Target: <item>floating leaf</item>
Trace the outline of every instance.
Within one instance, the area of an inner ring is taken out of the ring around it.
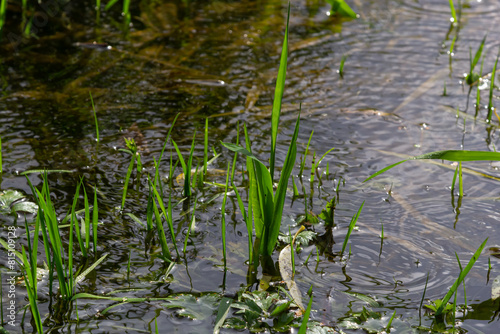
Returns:
[[[497,276],[494,280],[492,286],[492,300],[494,300],[500,297],[500,276]]]
[[[34,203],[31,202],[19,201],[26,197],[24,194],[16,190],[8,189],[7,190],[0,192],[0,214],[10,214],[18,212],[23,212],[36,213],[39,207]]]
[[[293,279],[292,263],[291,256],[291,246],[287,245],[280,253],[279,258],[279,266],[281,275],[288,288],[290,294],[299,308],[303,311],[306,311],[302,303],[301,293],[297,285]]]
[[[187,317],[194,320],[204,320],[212,316],[219,304],[220,300],[220,296],[215,293],[212,293],[196,297],[190,294],[182,294],[169,298],[168,299],[167,303],[163,304],[164,307],[179,309],[175,312],[182,317]]]

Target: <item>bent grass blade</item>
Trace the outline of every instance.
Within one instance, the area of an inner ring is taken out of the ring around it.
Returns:
[[[468,161],[500,161],[500,152],[475,151],[455,150],[446,150],[444,151],[440,151],[432,152],[407,159],[398,162],[386,167],[370,176],[362,182],[366,182],[387,171],[400,164],[410,160],[430,159],[439,160],[455,161],[459,162]]]

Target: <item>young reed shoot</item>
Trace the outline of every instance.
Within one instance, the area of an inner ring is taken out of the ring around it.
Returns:
[[[132,158],[127,170],[127,173],[125,178],[122,196],[121,209],[123,211],[125,203],[129,182],[133,171],[133,168],[137,157],[137,169],[139,173],[142,169],[142,165],[139,152],[137,146],[133,138],[129,139],[125,138],[125,142],[128,149],[119,149],[121,151],[131,154]]]
[[[491,124],[491,120],[494,109],[493,102],[493,93],[496,74],[496,72],[499,56],[500,58],[500,47],[499,50],[493,69],[491,76],[490,88],[489,93],[488,111],[487,120]]]
[[[479,257],[487,242],[489,238],[486,238],[473,255],[464,269],[460,272],[459,276],[455,282],[441,301],[438,306],[436,310],[435,316],[438,317],[442,315],[448,302],[453,294],[455,294],[458,287],[460,285],[467,275]]]
[[[302,322],[298,332],[298,334],[306,334],[307,332],[307,326],[309,319],[312,306],[313,299],[312,290],[312,284],[309,290],[309,293],[310,298],[308,304],[308,305],[304,314]]]
[[[305,151],[303,157],[301,161],[299,173],[299,177],[302,177],[303,175],[303,171],[305,167],[305,162],[309,149],[310,144],[314,131],[315,130],[312,130],[307,143]]]
[[[99,136],[99,130],[97,116],[96,110],[93,99],[91,92],[89,92],[90,97],[93,110],[95,123],[96,133],[96,141],[98,142],[100,141]]]
[[[454,5],[453,0],[449,0],[449,4],[451,15],[450,21],[454,24],[458,23],[458,21],[456,11]]]
[[[487,36],[485,36],[482,41],[475,54],[474,58],[472,58],[472,50],[473,49],[469,48],[470,60],[470,70],[465,79],[468,85],[471,85],[478,81],[480,77],[477,73],[474,72],[474,69],[481,57],[484,46],[486,39]]]
[[[191,183],[190,185],[191,177],[191,168],[192,162],[195,143],[195,142],[196,130],[193,135],[192,143],[188,160],[186,163],[177,145],[173,139],[172,142],[179,158],[180,163],[181,163],[184,175],[184,189],[183,196],[186,197],[190,197],[191,195]]]
[[[195,202],[194,203],[192,212],[191,217],[191,219],[189,223],[184,242],[183,253],[185,256],[186,254],[187,245],[190,235],[190,234],[195,225],[195,219],[196,221],[195,215],[197,204],[197,198],[195,198]]]
[[[341,258],[343,255],[348,242],[350,236],[353,230],[358,219],[365,202],[363,200],[363,202],[355,215],[353,216],[349,225],[347,234],[344,240],[341,252]],[[350,250],[349,253],[350,255]]]
[[[343,55],[342,55],[339,67],[339,70],[337,71],[339,74],[342,80],[344,77],[344,65],[347,58],[347,56]]]

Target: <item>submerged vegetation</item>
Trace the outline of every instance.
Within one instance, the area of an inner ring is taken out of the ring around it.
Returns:
[[[211,114],[202,103],[186,102],[186,113],[196,114],[199,125],[189,126],[168,114],[167,121],[151,131],[160,134],[148,144],[162,143],[161,150],[151,151],[136,122],[126,130],[107,118],[99,99],[104,97],[103,89],[94,87],[87,93],[92,113],[87,131],[94,140],[85,147],[85,168],[79,168],[38,168],[21,173],[32,194],[10,189],[0,191],[0,213],[6,217],[2,222],[9,232],[0,239],[0,243],[19,268],[15,288],[23,293],[27,302],[17,310],[16,316],[23,317],[24,332],[79,331],[95,331],[101,319],[112,322],[125,311],[132,317],[147,319],[148,332],[164,332],[174,317],[188,326],[209,323],[210,332],[259,332],[338,333],[343,329],[374,333],[405,332],[466,332],[460,325],[473,314],[466,292],[468,274],[483,277],[472,269],[486,250],[487,238],[479,245],[462,247],[473,256],[464,268],[455,252],[459,270],[453,284],[432,292],[441,299],[427,297],[430,270],[427,274],[419,307],[416,300],[391,302],[392,295],[408,288],[395,276],[380,279],[367,271],[380,265],[384,247],[406,247],[417,256],[415,265],[438,258],[442,261],[455,260],[439,245],[415,244],[390,232],[391,221],[380,221],[375,228],[362,220],[381,204],[372,198],[350,202],[349,193],[361,194],[388,170],[410,160],[456,162],[451,194],[456,223],[468,185],[463,176],[474,171],[461,165],[465,162],[500,161],[494,146],[494,131],[500,127],[494,119],[497,88],[495,82],[498,54],[490,75],[487,114],[482,117],[493,151],[465,150],[441,150],[406,158],[374,173],[352,191],[345,183],[355,184],[349,173],[358,176],[359,165],[336,164],[342,149],[314,145],[321,138],[309,119],[315,102],[293,105],[286,104],[288,82],[298,79],[287,75],[289,55],[301,45],[289,46],[291,10],[289,3],[274,87],[272,107],[265,110],[258,104],[258,87],[274,81],[267,72],[248,89],[243,111],[263,112],[255,118],[243,117],[238,109]],[[216,90],[225,82],[182,67],[192,61],[189,56],[175,64],[154,60],[150,55],[161,50],[148,49],[147,42],[135,56],[119,50],[121,59],[129,57],[144,60],[143,68],[169,68],[161,74],[174,76],[189,72],[192,77],[174,82],[171,87],[156,87],[158,91],[174,89],[181,99],[197,90],[186,85],[210,87],[199,96],[209,99],[227,99]],[[134,39],[133,23],[153,26],[149,44],[156,39],[169,39],[161,29],[171,25],[151,10],[139,19],[132,16],[131,1],[124,0],[121,9],[122,21],[113,23],[128,37]],[[457,246],[463,243],[453,229],[430,222],[397,196],[392,183],[382,203],[397,202],[426,226],[427,232],[454,239]],[[482,81],[486,36],[473,57],[470,50],[470,68],[463,80],[471,88],[477,84],[476,104],[480,104],[480,85]],[[370,262],[351,274],[353,258],[364,248],[370,240],[379,241],[378,264]],[[335,24],[359,17],[344,0],[326,0]],[[177,6],[165,4],[164,12],[185,9],[185,20],[175,26],[183,34],[199,33],[189,25],[190,3],[182,0]],[[105,2],[95,1],[97,25],[108,11],[117,10],[119,0]],[[450,0],[454,48],[461,23],[462,3],[457,11]],[[113,159],[116,180],[104,177],[98,166],[102,157]],[[351,281],[364,274],[375,288],[365,294]],[[343,69],[349,53],[342,53],[338,70],[340,84],[347,84],[349,72]],[[0,30],[10,18],[6,0],[0,3]],[[26,21],[32,10],[24,0],[19,12]],[[30,30],[32,18],[23,25],[24,39],[37,33]],[[419,310],[418,318],[398,313],[400,308]],[[498,296],[494,294],[486,307],[496,313]],[[194,55],[197,48],[187,38],[181,44]],[[380,286],[390,286],[384,300],[375,293]],[[214,2],[212,10],[219,15],[224,15],[223,5]],[[228,135],[221,140],[216,127],[228,128]],[[2,142],[0,137],[0,182],[4,174],[2,168]],[[458,202],[454,204],[454,191],[457,178],[459,183]],[[74,180],[71,186],[57,188],[61,181]],[[76,79],[65,86],[67,92],[77,85]],[[469,115],[456,111],[464,120],[464,128]],[[110,135],[113,125],[121,136]],[[474,69],[482,58],[481,69],[477,74]],[[492,266],[488,258],[487,284]],[[98,42],[83,48],[101,48]],[[374,184],[370,194],[381,192]],[[2,312],[1,326],[8,327]],[[394,121],[394,114],[380,113]],[[201,287],[192,285],[196,275]],[[11,151],[4,149],[4,161]],[[101,67],[103,77],[109,68]],[[476,175],[495,178],[476,171]],[[40,127],[42,135],[50,130]],[[395,111],[408,104],[407,99]],[[65,99],[58,95],[53,98],[60,101]],[[460,288],[464,288],[462,304]],[[382,263],[382,270],[391,271]],[[327,297],[317,293],[319,288]]]

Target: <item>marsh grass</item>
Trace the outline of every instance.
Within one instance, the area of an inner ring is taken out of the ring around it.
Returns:
[[[48,260],[50,289],[52,286],[52,281],[54,266],[57,273],[57,278],[59,282],[59,287],[62,297],[67,300],[71,298],[73,289],[72,278],[72,267],[73,231],[74,221],[73,217],[71,218],[70,229],[70,234],[68,256],[68,261],[65,260],[65,252],[63,247],[55,209],[50,197],[50,192],[48,182],[47,173],[44,173],[42,191],[35,189],[28,178],[27,179],[34,196],[39,209],[37,217],[40,221],[46,258]],[[72,210],[72,217],[74,214],[74,210]]]
[[[25,282],[27,290],[30,307],[36,329],[38,333],[43,333],[43,328],[41,316],[38,307],[38,297],[37,286],[38,282],[37,277],[37,267],[38,245],[38,241],[40,229],[40,219],[36,218],[33,240],[32,242],[30,237],[29,228],[25,218],[25,225],[28,247],[29,260],[23,245],[22,247],[22,262],[25,273]]]
[[[3,168],[2,155],[2,141],[0,136],[0,174],[4,173],[3,172]]]
[[[177,257],[181,257],[180,256],[176,243],[176,236],[175,231],[173,226],[172,209],[172,203],[171,194],[169,194],[167,210],[163,204],[163,200],[157,189],[153,183],[149,180],[150,188],[153,191],[154,197],[152,201],[153,206],[152,206],[156,221],[157,230],[159,235],[160,241],[162,248],[163,256],[171,260],[170,253],[166,241],[165,234],[158,210],[158,207],[159,206],[166,221],[169,228],[170,234],[174,247]],[[157,207],[156,201],[158,203]]]

